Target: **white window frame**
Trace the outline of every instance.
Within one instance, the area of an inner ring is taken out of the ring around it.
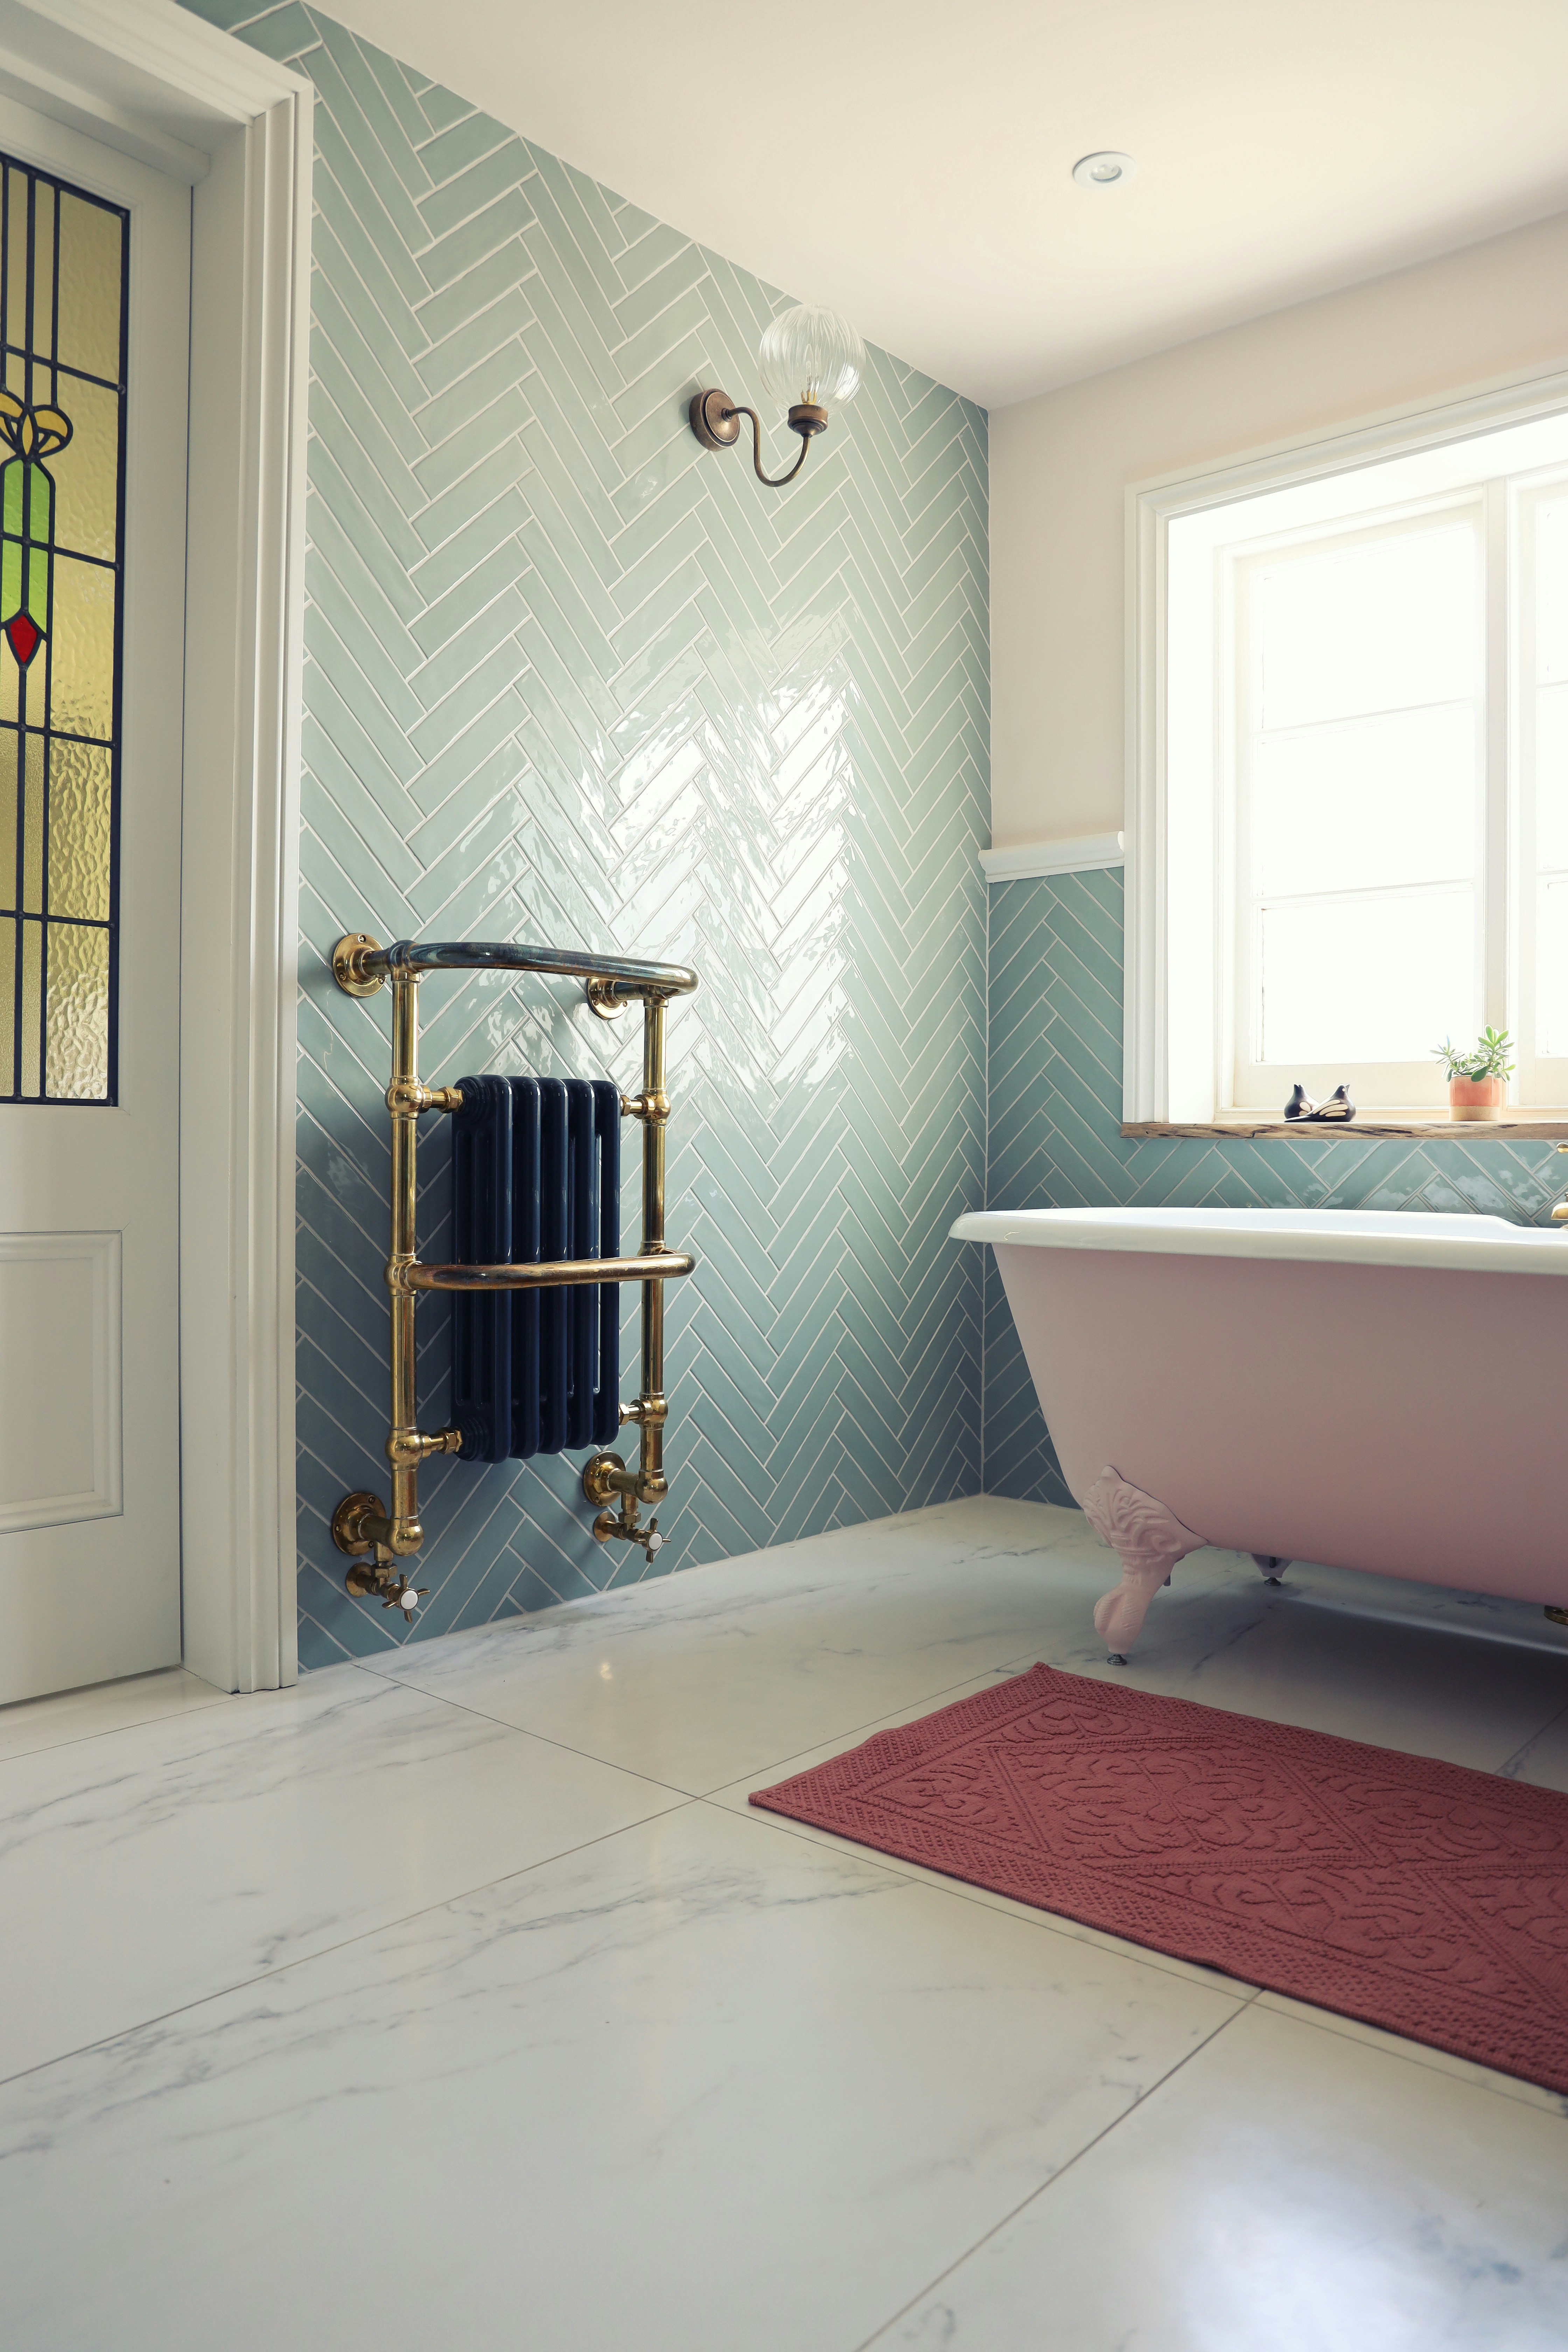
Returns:
[[[1281,443],[1203,472],[1173,474],[1131,486],[1127,493],[1126,865],[1124,1119],[1128,1124],[1212,1124],[1229,1109],[1234,1054],[1221,932],[1234,905],[1234,831],[1226,801],[1226,716],[1209,663],[1206,690],[1187,673],[1185,691],[1211,698],[1211,782],[1195,788],[1190,774],[1178,788],[1185,821],[1172,839],[1169,694],[1184,676],[1170,594],[1170,528],[1176,520],[1258,496],[1568,411],[1568,368],[1544,375],[1506,377],[1455,400],[1388,412],[1331,435]],[[1510,861],[1523,859],[1517,795],[1498,783],[1510,744],[1517,746],[1518,685],[1510,671],[1507,614],[1514,586],[1503,563],[1510,517],[1497,485],[1487,498],[1488,571],[1487,675],[1489,732],[1484,889],[1486,893],[1485,1019],[1516,1000],[1521,939],[1506,919]],[[1543,1084],[1568,1106],[1568,1060],[1536,1066],[1531,1039],[1520,1091],[1540,1104]],[[1442,1091],[1429,1077],[1417,1112],[1441,1118]],[[1216,646],[1232,639],[1218,612],[1206,621]]]

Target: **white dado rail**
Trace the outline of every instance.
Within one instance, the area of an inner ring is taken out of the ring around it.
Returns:
[[[1121,831],[1103,835],[1068,837],[982,851],[978,856],[988,883],[1046,877],[1121,866],[1125,862],[1124,835]]]

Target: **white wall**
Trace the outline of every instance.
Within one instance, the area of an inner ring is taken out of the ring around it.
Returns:
[[[993,414],[990,438],[993,707],[993,840],[997,846],[1115,830],[1123,819],[1123,538],[1125,486],[1321,430],[1325,434],[1375,412],[1456,394],[1495,378],[1568,364],[1568,213],[1521,230],[1281,311]]]

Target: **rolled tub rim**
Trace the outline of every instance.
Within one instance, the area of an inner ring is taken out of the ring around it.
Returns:
[[[950,1228],[950,1239],[1016,1246],[1402,1267],[1428,1271],[1503,1273],[1539,1276],[1568,1276],[1568,1229],[1518,1225],[1489,1213],[1293,1208],[1243,1209],[1109,1207],[966,1212]]]

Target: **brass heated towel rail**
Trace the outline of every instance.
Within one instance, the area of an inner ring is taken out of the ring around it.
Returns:
[[[582,1473],[584,1496],[598,1511],[591,1530],[598,1541],[626,1540],[641,1545],[650,1561],[661,1541],[656,1517],[644,1524],[640,1507],[655,1510],[668,1492],[664,1468],[664,1282],[693,1271],[692,1255],[669,1248],[665,1237],[666,1133],[670,1108],[666,1082],[666,1015],[670,998],[694,991],[698,977],[685,967],[502,942],[398,943],[384,949],[366,933],[341,938],[331,955],[338,987],[358,998],[392,987],[392,1078],[385,1096],[392,1124],[390,1253],[384,1274],[391,1298],[391,1423],[384,1451],[391,1468],[391,1507],[368,1490],[344,1496],[332,1516],[332,1539],[353,1560],[345,1580],[350,1593],[402,1608],[410,1620],[423,1589],[414,1587],[408,1567],[424,1540],[418,1501],[418,1465],[428,1455],[461,1452],[460,1431],[422,1432],[417,1426],[415,1315],[420,1292],[485,1291],[625,1281],[642,1284],[642,1365],[639,1395],[619,1408],[620,1421],[638,1426],[640,1452],[634,1470],[617,1454],[595,1453]],[[588,1004],[601,1018],[616,1019],[631,1001],[641,1001],[644,1017],[643,1085],[639,1095],[621,1097],[622,1114],[640,1121],[643,1131],[642,1245],[637,1255],[512,1265],[423,1265],[416,1256],[416,1125],[422,1114],[460,1109],[459,1087],[426,1088],[418,1076],[418,987],[431,972],[475,970],[530,972],[584,980]]]

